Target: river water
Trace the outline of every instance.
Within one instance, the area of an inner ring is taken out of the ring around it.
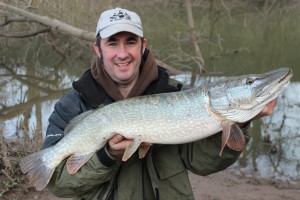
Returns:
[[[249,131],[252,138],[239,160],[231,167],[236,173],[248,176],[257,176],[294,181],[300,181],[300,125],[299,121],[300,105],[300,61],[299,57],[300,47],[300,27],[299,22],[300,12],[280,13],[274,16],[280,19],[280,21],[270,21],[263,13],[251,16],[242,13],[228,22],[224,23],[213,30],[216,36],[222,36],[217,41],[221,42],[216,49],[214,44],[208,43],[202,40],[204,57],[206,61],[208,74],[214,74],[214,76],[192,76],[188,74],[174,77],[187,84],[198,85],[207,79],[213,80],[216,74],[223,76],[232,76],[253,73],[259,73],[282,67],[290,67],[294,73],[291,83],[284,94],[280,96],[274,115],[253,122]],[[52,36],[49,35],[22,39],[13,39],[1,38],[0,65],[0,125],[6,138],[22,138],[26,135],[30,135],[33,140],[44,135],[48,123],[47,120],[53,109],[55,103],[66,91],[70,90],[72,81],[78,79],[84,71],[88,68],[92,54],[91,44],[83,43],[75,39],[59,35]],[[164,50],[164,59],[160,57],[161,49],[167,48],[151,41],[147,41],[156,56],[174,66],[191,66],[183,69],[193,71],[195,66],[189,62],[175,60],[181,56],[171,61]],[[150,39],[154,40],[153,35],[150,30],[146,31]],[[179,34],[176,32],[167,33],[170,37]],[[204,24],[203,19],[198,25]],[[151,26],[151,22],[146,25]]]

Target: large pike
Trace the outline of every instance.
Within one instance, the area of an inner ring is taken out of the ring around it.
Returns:
[[[243,123],[251,119],[259,113],[265,105],[277,97],[287,86],[292,76],[292,71],[286,67],[262,74],[238,76],[239,77],[225,78],[218,81],[199,87],[183,91],[171,93],[167,93],[137,97],[120,101],[95,110],[86,112],[73,119],[65,131],[65,137],[54,146],[32,154],[24,158],[20,164],[22,172],[27,174],[30,186],[35,186],[37,190],[42,190],[48,183],[55,169],[65,158],[69,157],[67,161],[67,169],[70,174],[76,173],[90,158],[96,151],[104,146],[110,138],[117,133],[122,135],[126,138],[133,139],[131,145],[128,146],[123,157],[123,161],[127,161],[138,148],[142,142],[166,144],[177,144],[195,141],[204,138],[222,131],[223,137],[221,152],[226,144],[232,149],[239,151],[243,149],[245,141],[244,137],[236,122]],[[144,157],[148,148],[139,148],[140,157]]]

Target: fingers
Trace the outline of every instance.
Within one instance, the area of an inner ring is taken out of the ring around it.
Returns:
[[[125,150],[128,145],[130,144],[132,140],[131,139],[127,139],[125,138],[121,135],[118,134],[114,136],[108,141],[108,144],[111,149],[118,150]]]
[[[265,113],[269,115],[272,114],[275,108],[277,103],[277,99],[275,99],[272,101],[268,104],[267,103],[268,110],[269,111]]]
[[[125,139],[122,135],[116,134],[118,135],[114,135],[108,142],[110,145],[114,145],[119,143],[123,140]]]
[[[272,114],[274,110],[277,103],[277,99],[275,99],[273,100],[267,104],[264,108],[261,113],[262,116],[266,116]]]
[[[132,140],[124,138],[122,135],[117,134],[110,139],[107,144],[107,150],[110,155],[114,158],[117,159],[121,159],[125,151],[125,150],[129,144],[130,144]]]
[[[106,151],[107,149],[107,151],[110,155],[112,157],[115,159],[120,159],[122,158],[125,151],[128,146],[132,143],[132,139],[127,139],[122,136],[123,135],[115,134],[107,143]],[[140,144],[142,145],[140,146],[144,147],[148,147],[153,145],[154,144],[144,142]]]
[[[266,116],[271,115],[273,113],[277,103],[277,98],[273,100],[266,105],[262,110],[254,119],[260,118]]]

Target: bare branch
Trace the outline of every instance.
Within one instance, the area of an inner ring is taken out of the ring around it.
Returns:
[[[82,39],[90,41],[94,41],[95,39],[95,33],[77,28],[58,20],[49,18],[50,17],[45,16],[41,16],[27,11],[7,4],[0,2],[0,8],[23,16],[31,20],[45,25],[51,27],[51,28],[60,32],[63,34],[74,36]]]
[[[46,28],[32,33],[29,33],[21,35],[15,35],[1,34],[0,32],[0,37],[16,38],[23,38],[37,36],[37,35],[47,33],[51,31],[51,29],[50,28]]]
[[[31,22],[31,20],[29,20],[23,17],[12,17],[8,18],[6,17],[4,21],[5,22],[0,23],[0,26],[5,26],[11,23],[16,22]]]

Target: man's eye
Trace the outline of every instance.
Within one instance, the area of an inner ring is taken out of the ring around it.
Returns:
[[[136,41],[134,40],[129,41],[127,42],[129,46],[130,45],[135,45],[136,43]]]
[[[135,45],[137,43],[134,41],[130,41],[129,40],[128,45]]]
[[[116,46],[117,43],[115,42],[110,42],[109,41],[108,46]]]

